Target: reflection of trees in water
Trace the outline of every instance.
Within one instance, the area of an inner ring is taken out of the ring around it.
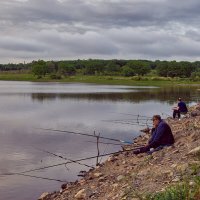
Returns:
[[[42,102],[46,100],[55,100],[57,98],[57,94],[53,93],[33,93],[32,92],[31,97],[33,101],[36,100]]]
[[[137,103],[143,101],[155,100],[157,101],[173,103],[179,97],[181,97],[184,101],[188,102],[192,101],[196,101],[199,95],[199,93],[196,88],[171,87],[167,87],[165,88],[147,89],[135,92],[115,93],[33,93],[32,95],[32,99],[35,100],[42,101],[60,99],[67,99],[97,101],[120,101],[135,102]]]

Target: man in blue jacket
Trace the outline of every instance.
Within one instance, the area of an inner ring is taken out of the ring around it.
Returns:
[[[187,107],[185,103],[186,102],[183,102],[181,98],[178,98],[178,103],[177,108],[176,106],[173,110],[173,117],[175,120],[176,116],[177,115],[178,115],[178,119],[180,119],[180,114],[186,114],[188,111]]]
[[[148,141],[148,145],[145,146],[132,152],[135,154],[143,153],[146,152],[151,153],[158,150],[162,149],[163,147],[172,145],[174,142],[174,138],[170,127],[166,122],[161,119],[160,115],[154,115],[152,121],[153,119],[153,125],[154,129],[153,130],[151,139]]]

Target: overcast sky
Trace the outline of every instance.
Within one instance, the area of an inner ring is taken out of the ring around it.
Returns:
[[[187,60],[191,61],[200,60],[200,0],[0,0],[0,63],[19,62],[27,62],[40,59],[49,60],[101,58],[99,59],[145,59],[154,60],[158,59],[163,60]]]

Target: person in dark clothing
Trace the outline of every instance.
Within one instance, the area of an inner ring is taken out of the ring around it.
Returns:
[[[188,111],[187,107],[185,103],[185,102],[182,101],[181,98],[178,98],[178,103],[177,107],[173,108],[173,117],[175,120],[176,116],[177,115],[178,115],[178,119],[180,119],[180,115],[182,114],[186,114]]]
[[[135,154],[144,153],[144,152],[151,153],[155,151],[159,150],[166,146],[170,146],[170,145],[174,144],[174,138],[170,127],[166,122],[161,119],[160,115],[154,115],[152,121],[153,119],[153,126],[154,126],[151,138],[150,139],[148,142],[148,145],[145,146],[132,152]]]

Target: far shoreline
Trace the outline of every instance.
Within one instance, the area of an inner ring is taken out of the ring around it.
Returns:
[[[69,83],[90,83],[102,85],[102,84],[113,85],[117,85],[138,86],[161,86],[159,87],[168,86],[200,86],[200,81],[192,81],[187,78],[182,78],[174,77],[176,78],[163,77],[133,76],[134,77],[113,76],[90,76],[82,75],[70,76],[62,77],[62,79],[53,79],[49,77],[51,76],[45,75],[47,76],[38,79],[37,77],[30,73],[0,73],[0,81],[19,81],[40,82],[48,82]]]

